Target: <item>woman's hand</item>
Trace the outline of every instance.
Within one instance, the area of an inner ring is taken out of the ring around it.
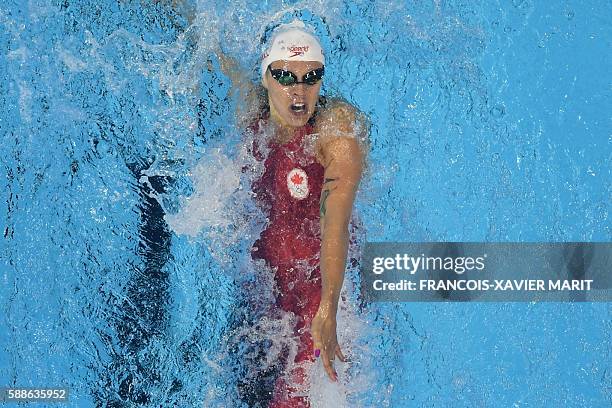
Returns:
[[[331,312],[325,308],[320,308],[311,323],[311,334],[312,336],[315,356],[317,356],[316,350],[320,350],[320,356],[322,359],[325,370],[332,381],[337,381],[337,374],[333,366],[333,362],[336,356],[343,362],[348,361],[342,352],[337,342],[336,323],[335,313]]]

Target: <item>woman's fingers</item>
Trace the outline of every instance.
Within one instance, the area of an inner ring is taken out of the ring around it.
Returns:
[[[334,355],[332,354],[334,353],[328,353],[328,352],[324,350],[322,354],[323,359],[322,357],[324,367],[328,375],[332,381],[337,381],[337,375],[334,369],[332,364],[332,360],[329,357],[330,354]]]
[[[313,333],[313,341],[314,353],[315,357],[322,359],[323,365],[325,370],[332,381],[337,381],[337,375],[333,367],[332,362],[334,357],[334,353],[329,353],[320,341],[314,339],[315,337]],[[330,360],[330,354],[332,358]]]
[[[333,336],[325,330],[321,330],[320,321],[315,317],[311,326],[311,335],[313,343],[313,353],[316,358],[321,358],[325,371],[332,381],[337,381],[337,374],[333,366],[333,361],[336,355],[337,342],[334,339],[336,334],[332,332]]]
[[[341,360],[339,361],[345,362],[349,361],[344,355],[341,350],[340,346],[338,345],[337,344],[335,352],[336,356]]]
[[[320,355],[321,351],[323,348],[322,343],[320,339],[320,335],[318,330],[313,329],[311,333],[312,338],[313,342],[313,350],[314,356],[318,358]]]

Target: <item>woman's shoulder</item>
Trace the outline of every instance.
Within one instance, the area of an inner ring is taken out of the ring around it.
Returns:
[[[317,114],[315,126],[317,130],[321,130],[341,136],[355,136],[355,130],[368,130],[366,129],[358,129],[359,126],[367,126],[368,122],[366,115],[355,106],[342,98],[334,97],[324,99],[325,101],[320,108]]]
[[[336,97],[325,97],[321,96],[319,104],[320,108],[318,112],[318,117],[326,117],[332,115],[348,115],[355,114],[360,111],[353,105],[344,98]]]
[[[326,150],[329,146],[339,143],[345,143],[358,144],[364,154],[369,148],[369,134],[370,124],[369,120],[365,114],[355,106],[342,98],[335,97],[333,98],[325,98],[325,102],[318,113],[315,125],[315,129],[319,136],[319,147],[322,151]]]

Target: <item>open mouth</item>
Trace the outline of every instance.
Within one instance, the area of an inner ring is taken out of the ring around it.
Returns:
[[[304,103],[294,103],[290,105],[290,107],[291,111],[295,113],[302,113],[306,111],[306,104]]]

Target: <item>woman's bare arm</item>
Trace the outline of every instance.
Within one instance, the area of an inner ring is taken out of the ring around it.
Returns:
[[[359,146],[356,140],[352,138],[339,138],[329,143],[328,152],[331,156],[325,171],[320,207],[321,219],[321,264],[322,282],[321,307],[328,308],[332,313],[336,314],[340,291],[342,286],[348,249],[349,234],[348,229],[354,200],[361,173],[361,155]]]
[[[349,226],[353,204],[363,168],[364,153],[358,140],[355,127],[355,110],[348,104],[328,108],[321,113],[317,121],[319,137],[317,156],[324,167],[324,182],[321,194],[320,206],[321,232],[321,254],[320,267],[322,279],[322,287],[321,298],[318,310],[311,324],[311,332],[316,356],[319,349],[321,353],[322,362],[327,373],[333,381],[337,381],[337,375],[333,366],[333,361],[336,356],[342,361],[347,361],[337,341],[336,318],[340,293],[343,284],[349,239]]]
[[[331,138],[322,148],[322,152],[325,162],[325,170],[320,205],[321,227],[321,273],[322,281],[321,304],[320,308],[325,308],[335,315],[344,277],[344,271],[348,249],[349,234],[348,230],[354,201],[362,170],[362,155],[360,146],[355,137],[331,134],[322,136]],[[336,124],[341,128],[345,124]]]
[[[243,118],[246,114],[255,104],[257,100],[257,96],[255,87],[251,82],[246,71],[242,68],[236,59],[226,54],[219,49],[218,48],[215,52],[219,61],[221,71],[231,80],[231,88],[230,92],[233,97],[237,97],[237,118]]]
[[[322,281],[321,308],[326,308],[335,315],[338,303],[340,290],[343,282],[345,265],[348,251],[349,234],[348,230],[354,201],[363,168],[363,156],[360,145],[353,133],[353,126],[355,118],[354,112],[346,106],[334,109],[323,118],[323,123],[319,127],[319,132],[321,139],[321,154],[325,171],[320,203],[321,237],[321,267]]]

